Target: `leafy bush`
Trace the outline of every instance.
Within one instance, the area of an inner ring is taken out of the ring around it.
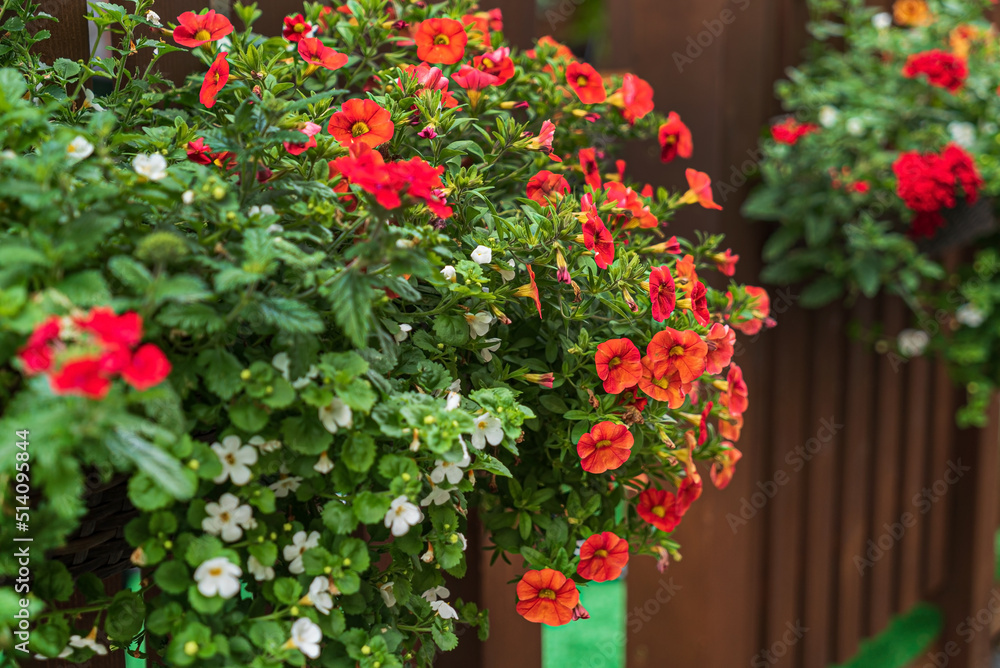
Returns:
[[[731,276],[737,259],[714,237],[678,241],[662,231],[675,210],[692,203],[713,207],[708,176],[689,169],[687,192],[631,190],[604,151],[628,139],[661,140],[667,157],[690,156],[690,136],[675,113],[667,125],[652,109],[652,89],[632,75],[607,81],[549,38],[526,54],[503,48],[499,12],[480,12],[467,0],[432,5],[352,0],[334,9],[313,4],[284,21],[283,38],[254,33],[255,5],[235,7],[244,31],[215,14],[182,14],[172,35],[144,0],[131,12],[107,2],[93,5],[99,31],[118,33],[125,47],[85,63],[39,63],[30,50],[33,6],[4,23],[15,36],[0,74],[0,343],[4,480],[24,461],[19,482],[30,481],[30,505],[5,495],[4,511],[29,505],[33,578],[31,652],[83,661],[110,645],[157,653],[171,666],[224,665],[425,666],[457,644],[456,622],[487,632],[486,611],[449,596],[445,578],[465,575],[468,514],[478,512],[496,558],[524,558],[517,608],[528,619],[558,625],[583,616],[576,585],[617,577],[630,552],[666,561],[678,555],[671,533],[702,489],[699,461],[721,488],[732,475],[748,392],[733,358],[736,328],[755,333],[768,320],[766,292],[733,285],[725,292],[704,286],[697,273],[718,267]],[[125,530],[144,587],[108,597],[92,574],[74,579],[62,564],[39,555],[60,545],[85,513],[87,490],[127,473],[128,495],[139,512]],[[155,62],[177,44],[189,48],[203,69],[176,87],[155,74]],[[76,629],[74,612],[52,607],[76,588],[85,593],[97,627]],[[20,591],[0,589],[4,623],[14,625]],[[18,572],[9,550],[0,557],[0,573]],[[135,70],[133,46],[152,63]],[[105,96],[84,93],[105,78]],[[27,431],[24,450],[8,436]]]

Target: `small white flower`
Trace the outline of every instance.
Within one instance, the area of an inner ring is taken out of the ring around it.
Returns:
[[[492,250],[488,247],[480,245],[470,254],[472,260],[480,264],[489,264],[492,260]]]
[[[501,422],[496,418],[486,413],[474,419],[474,430],[471,437],[473,447],[478,450],[484,449],[487,442],[491,445],[497,445],[502,441],[504,434]]]
[[[966,149],[971,149],[975,143],[976,139],[976,126],[968,122],[959,122],[955,121],[948,124],[947,128],[952,139],[955,143]]]
[[[145,16],[146,21],[153,24],[158,26],[161,25],[161,20],[159,16],[155,11],[149,10]]]
[[[96,111],[101,112],[105,111],[104,107],[98,103],[94,102],[94,94],[92,90],[88,89],[85,92],[85,100],[83,106],[85,108],[90,107]]]
[[[432,484],[430,493],[425,498],[421,500],[420,505],[425,507],[432,504],[437,505],[444,505],[450,501],[450,492]]]
[[[501,344],[501,339],[497,338],[485,339],[485,342],[490,344],[479,350],[479,353],[484,361],[485,362],[490,362],[493,358],[492,353],[497,351]]]
[[[241,505],[239,499],[231,493],[224,493],[217,502],[209,502],[205,507],[205,511],[209,515],[202,520],[202,529],[207,533],[221,537],[225,542],[235,542],[242,537],[244,529],[249,529],[252,519],[252,508],[246,504]]]
[[[875,28],[879,30],[884,30],[892,26],[893,20],[892,15],[887,12],[879,12],[872,17],[872,23]]]
[[[71,656],[76,649],[89,649],[99,656],[104,656],[108,654],[108,649],[103,645],[96,642],[96,636],[97,630],[95,626],[88,635],[83,637],[75,634],[71,636],[68,646],[59,654],[57,658],[65,658]],[[43,660],[48,657],[40,656]]]
[[[294,574],[300,574],[304,572],[304,568],[302,555],[309,549],[319,546],[320,533],[313,531],[307,535],[305,531],[299,531],[292,537],[292,544],[286,545],[283,549],[283,556],[286,561],[289,561],[289,571]]]
[[[282,447],[281,441],[276,439],[266,440],[257,434],[248,440],[248,444],[254,445],[262,453],[270,453],[276,451]]]
[[[401,495],[392,501],[390,507],[385,516],[384,521],[384,525],[391,529],[391,533],[398,537],[404,535],[409,531],[410,527],[415,526],[423,520],[423,515],[419,507],[409,502],[405,495]]]
[[[897,340],[897,344],[900,352],[907,357],[916,357],[921,355],[925,350],[930,340],[929,336],[924,330],[906,329],[899,333]]]
[[[211,447],[222,463],[223,471],[213,479],[216,484],[220,484],[229,479],[237,486],[245,485],[251,480],[252,474],[250,467],[258,461],[258,453],[256,449],[248,445],[242,445],[240,437],[233,435],[229,435],[222,439],[222,443],[216,442]]]
[[[514,269],[516,265],[513,259],[508,261],[508,265],[512,268],[508,270],[498,266],[496,268],[499,273],[500,273],[503,280],[506,283],[514,279],[516,275]]]
[[[431,481],[436,484],[440,484],[445,480],[454,485],[459,483],[462,479],[463,475],[463,468],[468,467],[471,463],[471,459],[469,454],[466,450],[462,459],[458,462],[450,462],[443,460],[436,460],[435,463],[436,468],[431,472],[430,477]]]
[[[152,154],[138,154],[133,158],[132,165],[136,173],[152,181],[158,181],[166,177],[166,173],[167,164],[164,156],[158,153]]]
[[[451,282],[455,282],[456,278],[456,270],[454,266],[450,265],[446,265],[440,272],[443,277],[447,280]]]
[[[444,599],[450,596],[450,590],[442,586],[437,586],[427,590],[420,595],[428,602],[433,602],[440,599]]]
[[[461,394],[455,391],[449,391],[447,395],[446,403],[445,408],[446,411],[453,411],[459,407],[462,399]]]
[[[291,637],[283,644],[282,649],[297,649],[306,656],[313,659],[318,658],[321,652],[320,643],[323,638],[323,633],[319,626],[307,618],[300,618],[292,625],[291,632]]]
[[[955,314],[956,320],[961,324],[973,328],[979,327],[985,320],[985,313],[970,303],[967,303],[958,308]]]
[[[457,536],[457,542],[461,543],[461,548],[464,553],[468,547],[468,542],[466,536],[460,532],[456,532],[455,536]]]
[[[94,147],[87,139],[81,136],[77,136],[73,140],[67,147],[66,153],[68,158],[75,160],[82,160],[89,156],[93,153]]]
[[[320,614],[328,615],[333,607],[333,596],[331,593],[332,582],[325,576],[318,576],[313,579],[310,585],[308,592],[308,597],[312,604]]]
[[[303,479],[298,476],[283,475],[278,481],[268,486],[273,491],[276,498],[284,498],[295,492],[299,487]],[[287,469],[282,465],[282,469],[287,473]]]
[[[195,194],[194,191],[189,189],[184,192],[181,197],[182,201],[185,205],[189,205],[193,203],[195,198]]]
[[[836,108],[830,105],[825,105],[820,108],[818,117],[821,125],[826,128],[832,127],[837,123],[840,113]]]
[[[253,218],[261,216],[271,216],[276,215],[274,208],[268,204],[260,206],[255,205],[249,208],[247,214],[248,218]]]
[[[853,136],[858,137],[862,136],[865,130],[863,121],[860,118],[854,117],[848,120],[846,126],[847,132]]]
[[[457,620],[459,617],[457,611],[445,601],[439,600],[430,603],[430,607],[443,619],[452,619]]]
[[[470,337],[475,340],[477,337],[484,336],[488,331],[490,326],[494,319],[491,314],[485,312],[481,312],[477,314],[466,313],[464,316],[470,329]]]
[[[399,331],[393,336],[397,342],[402,342],[408,338],[409,334],[412,330],[412,326],[408,324],[404,323],[399,323]]]
[[[295,380],[292,383],[293,388],[297,389],[301,389],[310,384],[312,379],[319,375],[319,369],[314,365],[310,365],[306,375]]]
[[[284,230],[283,226],[279,224],[275,223],[267,227],[266,230],[267,233],[273,235],[281,234]]]
[[[249,556],[247,563],[247,568],[257,581],[269,581],[275,579],[275,571],[273,567],[268,566],[266,567],[253,556]]]
[[[394,582],[390,581],[379,586],[379,591],[387,607],[394,607],[397,602],[393,592]]]
[[[351,428],[353,424],[353,414],[351,408],[338,398],[334,397],[329,405],[319,408],[319,418],[325,428],[331,433],[337,433],[340,428]]]
[[[329,457],[325,450],[320,456],[317,462],[314,464],[313,469],[324,475],[330,472],[334,467],[333,461]]]
[[[240,591],[240,578],[242,571],[240,567],[232,563],[225,557],[215,557],[204,562],[195,570],[194,577],[198,590],[204,597],[213,597],[217,595],[225,599],[232,598]]]

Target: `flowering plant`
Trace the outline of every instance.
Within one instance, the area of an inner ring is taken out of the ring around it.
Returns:
[[[577,586],[618,577],[631,554],[653,555],[662,567],[679,552],[671,533],[702,490],[701,469],[721,489],[732,478],[748,391],[734,356],[737,334],[771,326],[766,292],[733,284],[724,292],[705,286],[699,275],[715,268],[732,277],[737,259],[714,235],[687,242],[663,232],[674,211],[692,203],[715,209],[708,176],[690,169],[683,193],[628,186],[625,165],[601,149],[629,138],[659,141],[665,161],[691,156],[692,140],[680,117],[654,114],[651,87],[633,75],[606,79],[549,38],[524,54],[503,46],[502,17],[462,0],[435,5],[353,0],[334,8],[312,4],[282,21],[237,4],[238,28],[215,12],[180,14],[172,30],[141,0],[134,15],[106,2],[93,5],[99,30],[120,32],[152,61],[183,46],[202,67],[178,86],[134,71],[131,49],[85,63],[38,63],[25,29],[0,74],[0,256],[2,433],[23,432],[32,449],[2,440],[5,482],[14,465],[35,496],[22,502],[5,494],[3,510],[28,514],[35,554],[58,547],[85,512],[86,485],[124,471],[137,516],[125,529],[143,589],[107,596],[93,574],[75,577],[57,560],[36,561],[30,592],[0,589],[4,623],[11,623],[22,595],[36,623],[27,639],[15,624],[4,637],[9,647],[79,661],[113,647],[153,653],[176,665],[431,665],[436,652],[456,647],[455,623],[488,629],[485,611],[451,596],[445,579],[466,573],[467,514],[477,511],[496,556],[523,558],[525,572],[512,605],[528,620],[560,625],[585,616]],[[77,611],[52,607],[76,589],[86,594],[94,628],[75,628]],[[113,82],[102,98],[81,93],[95,75]],[[0,558],[2,574],[17,574],[19,565],[8,550]],[[252,31],[259,18],[282,35],[268,38]],[[36,17],[30,5],[17,16],[24,27]]]
[[[978,327],[993,311],[987,290],[979,289],[975,301],[967,288],[952,289],[960,277],[949,279],[939,262],[942,250],[975,240],[976,246],[996,246],[995,198],[1000,190],[1000,150],[995,139],[1000,108],[1000,48],[995,29],[982,14],[995,3],[988,1],[945,2],[898,0],[889,14],[852,0],[812,0],[810,30],[817,39],[805,62],[776,87],[789,115],[771,125],[769,137],[761,142],[761,183],[743,208],[749,217],[780,221],[781,225],[764,246],[765,280],[775,283],[810,281],[800,294],[803,306],[817,307],[842,297],[873,296],[883,289],[901,296],[913,309],[919,326],[905,333],[896,349],[906,357],[920,354],[930,345],[950,361],[956,380],[969,390],[969,406],[960,412],[959,421],[981,423],[986,400],[998,379],[990,326]],[[983,282],[983,273],[962,265],[957,274]],[[831,38],[843,38],[843,47],[831,46]],[[955,333],[970,326],[978,332]]]

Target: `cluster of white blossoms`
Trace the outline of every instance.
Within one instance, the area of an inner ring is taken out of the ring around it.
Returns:
[[[456,620],[459,618],[456,610],[449,604],[444,599],[450,596],[450,591],[441,585],[424,591],[421,595],[430,605],[437,615],[444,619],[452,619]]]
[[[217,502],[209,502],[205,507],[206,516],[202,521],[202,529],[209,534],[219,536],[226,542],[235,542],[243,536],[244,529],[252,529],[256,527],[256,522],[253,517],[251,507],[246,504],[241,504],[239,498],[230,493],[224,493]]]

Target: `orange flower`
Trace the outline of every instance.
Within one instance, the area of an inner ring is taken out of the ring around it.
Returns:
[[[683,479],[678,489],[675,508],[678,515],[683,516],[694,502],[701,496],[703,486],[701,477],[694,467],[692,463],[688,468],[686,477]]]
[[[492,85],[501,85],[507,82],[514,74],[514,65],[512,60],[509,55],[510,51],[509,47],[502,47],[479,56],[475,56],[472,61],[472,67],[494,76],[497,81]]]
[[[726,276],[732,277],[735,273],[735,268],[740,256],[732,254],[731,249],[726,249],[725,253],[710,256],[721,273]]]
[[[651,488],[647,488],[640,494],[637,506],[637,512],[642,519],[665,532],[672,532],[681,521],[681,516],[677,511],[675,495],[669,491]]]
[[[706,174],[690,168],[685,170],[685,175],[689,185],[689,189],[681,199],[680,202],[685,204],[698,203],[703,207],[709,209],[722,210],[722,206],[715,203],[712,194],[710,177]]]
[[[633,216],[623,225],[623,229],[630,229],[634,227],[647,228],[654,228],[659,226],[659,221],[651,212],[649,207],[639,194],[619,181],[611,181],[603,184],[609,200],[614,201],[617,208],[628,210]]]
[[[897,24],[908,27],[928,25],[934,21],[926,0],[896,0],[893,5],[893,18]]]
[[[577,573],[583,578],[597,582],[603,582],[617,579],[628,562],[629,558],[629,543],[612,532],[604,532],[599,534],[594,534],[586,539],[580,549],[580,562],[577,568]]]
[[[324,45],[319,38],[304,38],[299,40],[297,49],[300,56],[308,63],[313,71],[321,67],[331,70],[336,70],[342,67],[348,60],[348,56]]]
[[[688,254],[676,262],[675,269],[675,274],[677,285],[687,294],[693,290],[694,284],[698,282],[695,263],[692,255]]]
[[[573,611],[579,602],[579,593],[574,582],[558,571],[546,568],[542,570],[532,570],[525,573],[517,586],[517,595],[519,600],[516,606],[517,612],[528,621],[553,626],[565,625],[573,620]]]
[[[640,390],[655,400],[667,403],[669,408],[675,409],[683,405],[687,394],[691,391],[692,384],[683,382],[680,377],[679,371],[675,368],[670,369],[667,374],[660,376],[655,375],[652,370],[652,359],[647,355],[641,359],[642,375],[638,384]]]
[[[218,94],[228,81],[230,71],[227,59],[227,52],[219,52],[216,57],[205,76],[200,92],[199,99],[201,103],[210,108],[214,106]]]
[[[707,307],[707,290],[703,283],[697,281],[693,283],[687,283],[684,287],[685,297],[677,301],[677,306],[682,309],[691,311],[697,322],[703,326],[708,324],[710,320],[710,314]]]
[[[676,290],[673,278],[667,266],[651,268],[649,284],[649,294],[652,305],[652,316],[655,321],[662,322],[669,318],[673,312],[676,302]]]
[[[724,396],[726,400],[725,402],[728,407],[730,415],[737,416],[741,415],[748,409],[748,388],[743,378],[742,371],[739,366],[734,363],[730,367],[727,377],[728,390]]]
[[[695,331],[689,330],[679,331],[668,327],[653,336],[647,347],[647,351],[655,376],[662,377],[672,369],[677,369],[682,382],[688,383],[698,379],[705,372],[708,346]]]
[[[602,78],[590,64],[574,62],[569,64],[566,71],[566,78],[569,85],[584,104],[592,104],[605,102],[607,95]]]
[[[555,380],[553,372],[547,372],[542,374],[532,373],[528,373],[523,376],[525,381],[537,384],[548,389],[552,389]]]
[[[622,109],[622,117],[631,124],[644,117],[654,109],[653,94],[653,89],[649,83],[634,74],[626,73],[623,77],[622,87],[609,98],[608,102]]]
[[[593,252],[595,261],[599,268],[605,269],[613,263],[614,259],[615,249],[612,235],[603,222],[594,211],[588,211],[586,221],[583,226],[584,243],[587,249]]]
[[[532,265],[528,264],[526,266],[529,277],[529,283],[518,288],[513,292],[514,296],[531,298],[535,303],[540,319],[542,318],[540,298]]]
[[[730,482],[735,472],[735,465],[742,458],[742,453],[730,443],[725,441],[721,444],[726,448],[718,455],[718,461],[715,462],[710,470],[710,478],[717,489],[725,489]]]
[[[214,10],[210,10],[204,14],[196,14],[190,11],[182,13],[177,19],[179,25],[173,32],[173,38],[180,45],[194,48],[209,42],[216,41],[229,34],[234,30],[230,21],[221,14],[217,14]]]
[[[706,358],[706,372],[712,374],[719,374],[729,364],[734,353],[735,341],[735,331],[728,326],[721,323],[713,324],[706,337],[706,343],[708,350]]]
[[[442,18],[435,18],[422,21],[417,27],[414,39],[418,48],[417,57],[421,60],[434,64],[453,64],[458,62],[463,58],[468,39],[463,23],[452,19]]]
[[[661,148],[661,161],[668,164],[678,156],[686,159],[691,157],[693,150],[693,144],[691,132],[676,112],[671,111],[668,115],[666,122],[659,127],[658,137]]]
[[[594,426],[591,431],[582,435],[577,444],[577,452],[581,459],[581,465],[584,470],[590,473],[598,474],[617,469],[629,459],[634,440],[627,426],[607,421],[603,421]]]
[[[547,170],[542,170],[529,179],[526,190],[528,198],[544,206],[548,206],[559,200],[570,191],[570,186],[564,177]]]
[[[389,112],[370,99],[352,99],[343,103],[340,111],[331,116],[328,126],[328,131],[336,139],[343,144],[361,143],[373,148],[393,138],[394,127]]]
[[[580,166],[583,172],[585,178],[585,182],[596,192],[601,186],[602,180],[598,165],[596,158],[596,150],[593,148],[585,148],[579,150],[579,156]]]
[[[722,438],[735,443],[739,441],[744,420],[741,414],[736,416],[731,416],[730,420],[720,418],[718,425],[718,430],[721,437]]]
[[[595,357],[595,363],[598,376],[602,381],[605,392],[612,394],[619,394],[623,391],[636,385],[642,375],[642,368],[639,349],[627,338],[608,340],[598,345]]]

